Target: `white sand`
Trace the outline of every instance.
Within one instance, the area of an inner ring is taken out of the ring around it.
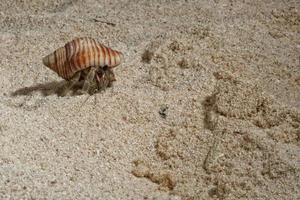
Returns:
[[[300,26],[299,1],[226,1],[200,1],[196,0],[152,1],[98,1],[94,0],[82,1],[58,0],[19,1],[7,0],[0,3],[0,150],[0,199],[216,199],[300,199],[300,192],[300,48]],[[92,96],[83,104],[88,95],[58,97],[55,90],[65,82],[43,64],[41,58],[76,37],[89,36],[125,54],[125,62],[114,70],[117,79],[113,87]]]

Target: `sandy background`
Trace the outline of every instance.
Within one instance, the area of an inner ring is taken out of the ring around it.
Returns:
[[[0,199],[195,199],[300,199],[300,28],[299,1],[278,0],[274,1],[251,0],[247,1],[228,0],[202,1],[179,0],[175,1],[141,0],[104,1],[38,0],[2,0],[0,7]],[[85,102],[87,95],[60,97],[56,94],[57,88],[64,84],[63,80],[42,64],[41,58],[76,37],[89,36],[125,54],[125,62],[114,70],[117,80],[112,88],[92,96]]]

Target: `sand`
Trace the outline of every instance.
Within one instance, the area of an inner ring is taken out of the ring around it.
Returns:
[[[9,0],[0,3],[0,150],[0,199],[175,199],[193,200],[210,199],[300,199],[300,26],[299,1],[254,1],[218,0],[213,1],[183,0],[100,1],[92,0],[82,1],[60,0],[15,1]],[[57,89],[66,82],[41,63],[43,57],[74,38],[84,36],[91,37],[108,46],[124,53],[125,61],[114,70],[117,80],[112,87],[91,96],[81,95],[57,96]]]

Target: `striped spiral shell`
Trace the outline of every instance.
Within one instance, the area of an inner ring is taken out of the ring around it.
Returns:
[[[54,71],[60,76],[68,81],[76,72],[83,70],[92,66],[98,67],[102,67],[106,66],[109,68],[115,67],[121,63],[123,59],[123,55],[121,52],[113,50],[110,48],[103,45],[91,38],[86,37],[84,38],[77,38],[69,42],[62,47],[57,49],[57,50],[43,58],[43,64],[45,65]]]

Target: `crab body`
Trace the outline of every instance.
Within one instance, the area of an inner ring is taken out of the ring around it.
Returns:
[[[104,45],[91,38],[86,37],[82,38],[76,38],[43,58],[43,64],[49,68],[54,71],[61,77],[66,80],[70,83],[67,87],[68,88],[72,87],[75,83],[81,80],[89,81],[89,83],[86,83],[83,89],[90,89],[90,86],[94,83],[96,83],[98,89],[101,89],[111,85],[112,82],[116,80],[112,69],[117,66],[122,62],[123,58],[123,54],[120,52],[112,49]]]

